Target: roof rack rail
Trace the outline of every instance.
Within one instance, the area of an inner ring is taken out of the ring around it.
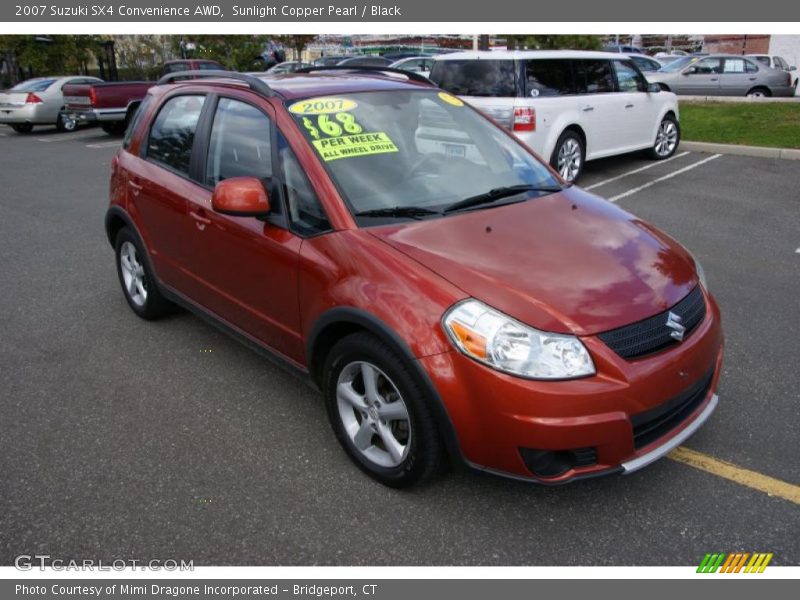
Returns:
[[[263,80],[257,77],[233,71],[217,70],[186,70],[166,74],[159,79],[156,85],[163,85],[171,83],[180,78],[192,79],[209,78],[215,78],[232,79],[244,82],[248,85],[250,89],[267,97],[275,96],[276,92]]]
[[[353,71],[376,72],[378,73],[383,72],[400,74],[404,75],[411,80],[434,86],[437,85],[428,78],[421,74],[396,68],[375,66],[364,66],[334,65],[332,66],[312,66],[299,69],[294,73],[308,73],[318,71],[339,70],[344,71],[348,70]]]

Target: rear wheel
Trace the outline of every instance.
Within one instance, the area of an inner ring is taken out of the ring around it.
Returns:
[[[102,123],[101,128],[104,132],[110,135],[117,136],[123,135],[125,133],[126,125],[126,121],[116,121],[114,122]]]
[[[668,158],[674,154],[678,146],[680,139],[680,127],[678,122],[673,115],[666,115],[659,125],[655,141],[653,146],[649,151],[650,157],[656,160],[662,160]]]
[[[125,227],[118,232],[115,242],[115,250],[118,276],[126,300],[133,311],[142,318],[149,320],[157,318],[171,312],[173,305],[161,295],[154,278],[149,269],[141,243],[129,228]]]
[[[439,473],[444,465],[444,451],[437,425],[429,407],[429,400],[412,373],[413,367],[380,340],[369,333],[364,332],[350,335],[339,341],[330,351],[324,369],[323,389],[329,419],[339,442],[357,466],[373,478],[390,487],[401,488],[429,479]]]
[[[16,124],[12,125],[12,129],[16,132],[21,134],[25,134],[30,133],[33,129],[33,125],[29,123],[24,123],[22,124]]]
[[[748,91],[746,95],[748,97],[752,97],[756,98],[763,97],[770,97],[772,92],[767,88],[761,87],[757,87]]]
[[[580,176],[582,172],[585,158],[585,149],[583,140],[579,134],[572,130],[567,130],[561,134],[557,142],[550,162],[551,166],[557,170],[563,179],[571,183],[576,181]]]
[[[77,120],[64,113],[60,113],[57,119],[56,126],[57,130],[61,132],[67,132],[74,131],[77,127]]]

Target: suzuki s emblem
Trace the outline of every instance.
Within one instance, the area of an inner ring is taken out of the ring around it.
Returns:
[[[672,338],[678,341],[682,341],[683,340],[686,327],[681,324],[683,318],[673,312],[669,312],[666,324],[667,327],[673,330],[670,334]]]

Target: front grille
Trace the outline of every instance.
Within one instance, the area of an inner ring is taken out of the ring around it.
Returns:
[[[685,297],[671,308],[654,316],[641,321],[599,334],[599,338],[616,353],[623,358],[628,359],[639,358],[657,352],[678,342],[670,335],[675,331],[666,325],[670,311],[681,318],[681,324],[685,327],[684,340],[703,321],[706,311],[705,301],[699,284]]]
[[[668,433],[682,423],[703,401],[706,397],[714,375],[713,367],[697,382],[688,389],[676,397],[653,409],[631,416],[631,422],[633,426],[634,444],[637,449],[647,445]]]

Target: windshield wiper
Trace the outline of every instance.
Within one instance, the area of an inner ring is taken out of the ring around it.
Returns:
[[[418,219],[430,215],[439,215],[443,213],[423,207],[415,206],[397,206],[395,207],[390,207],[371,209],[355,213],[355,217],[374,217],[378,218],[383,217],[406,217]]]
[[[470,197],[447,206],[442,213],[447,213],[470,208],[485,204],[491,203],[503,198],[530,191],[555,193],[564,190],[559,186],[538,186],[526,184],[516,185],[500,187],[492,189],[487,192]]]

